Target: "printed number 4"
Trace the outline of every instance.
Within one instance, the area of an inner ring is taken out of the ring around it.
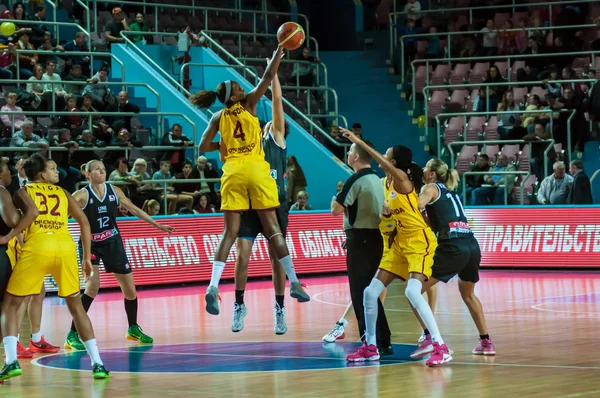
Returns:
[[[463,208],[461,203],[455,199],[454,195],[450,193],[445,194],[451,201],[455,210],[456,217],[461,217],[461,215],[464,215],[464,208]]]
[[[100,228],[101,229],[108,227],[109,219],[109,217],[107,216],[103,216],[105,217],[98,218],[98,220]]]
[[[61,214],[57,211],[60,205],[60,196],[53,194],[47,196],[39,192],[36,192],[36,196],[40,197],[40,205],[39,214],[42,215],[48,214],[48,212],[53,216],[60,216]],[[55,199],[55,204],[49,212],[48,203],[48,199]]]
[[[233,137],[242,141],[245,141],[245,134],[243,131],[241,123],[238,121],[234,130],[234,134]]]

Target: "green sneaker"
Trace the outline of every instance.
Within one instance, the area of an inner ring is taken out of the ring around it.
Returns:
[[[110,378],[110,373],[105,369],[103,365],[98,364],[94,364],[93,367],[93,375],[94,379],[105,379]]]
[[[19,364],[17,360],[16,360],[10,364],[5,364],[0,372],[0,381],[2,381],[15,377],[20,376],[22,375],[22,371]]]
[[[65,341],[64,346],[65,348],[75,350],[86,350],[85,346],[84,345],[81,341],[77,332],[71,330],[68,334]]]
[[[139,325],[134,325],[130,327],[129,328],[126,337],[128,340],[132,340],[137,341],[141,343],[148,344],[152,344],[154,339],[144,333]]]

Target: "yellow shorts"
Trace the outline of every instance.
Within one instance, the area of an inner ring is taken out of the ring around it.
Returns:
[[[16,237],[11,240],[8,243],[6,252],[10,260],[11,266],[14,270],[18,257],[19,258],[21,254],[21,247]]]
[[[51,248],[32,240],[25,243],[17,260],[6,291],[15,296],[26,296],[39,294],[46,275],[51,273],[58,285],[58,296],[67,297],[80,292],[79,269],[77,259],[76,246],[73,240],[69,241],[63,240],[54,243],[54,250]]]
[[[379,268],[395,275],[402,280],[407,280],[410,273],[418,273],[422,274],[428,279],[431,275],[434,256],[437,245],[437,240],[431,229],[427,228],[405,236],[400,230],[391,248],[385,253],[381,261]]]
[[[279,207],[278,190],[275,180],[270,175],[270,166],[265,160],[228,160],[223,166],[223,174],[221,178],[221,198],[222,200],[221,209],[225,211],[246,211],[250,209],[250,199],[254,210],[260,210],[273,209]]]

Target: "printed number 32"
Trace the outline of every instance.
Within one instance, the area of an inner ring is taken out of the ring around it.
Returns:
[[[60,205],[60,196],[52,194],[47,196],[39,192],[36,192],[36,196],[40,197],[40,203],[39,214],[42,215],[48,214],[48,212],[53,216],[60,216],[60,213],[57,211]],[[48,199],[55,199],[55,204],[49,212]]]
[[[243,131],[242,127],[241,122],[238,121],[234,130],[234,132],[233,137],[242,141],[245,141],[245,134]]]

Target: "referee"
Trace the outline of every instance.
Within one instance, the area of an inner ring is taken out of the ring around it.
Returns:
[[[344,227],[346,238],[347,255],[346,259],[352,304],[358,323],[359,335],[363,338],[365,331],[363,296],[363,292],[375,275],[380,263],[383,252],[383,240],[379,227],[384,200],[384,191],[382,183],[375,170],[371,168],[372,157],[361,147],[353,143],[348,154],[348,165],[356,172],[345,183],[341,191],[332,202],[332,215],[337,216],[344,213]],[[391,355],[391,334],[382,303],[378,298],[377,343],[381,355]]]

